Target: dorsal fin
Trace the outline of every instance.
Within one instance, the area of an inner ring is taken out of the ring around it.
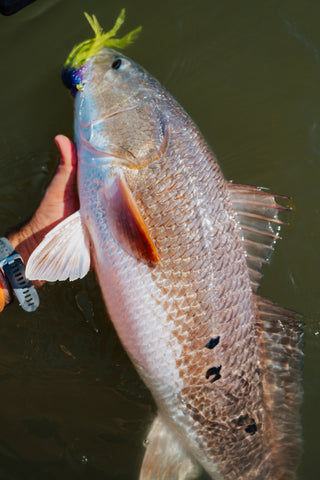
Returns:
[[[260,354],[264,403],[266,412],[266,430],[271,450],[271,454],[279,479],[291,479],[296,478],[294,474],[299,462],[301,451],[301,429],[299,419],[299,411],[302,400],[302,338],[303,334],[301,316],[290,310],[278,307],[270,301],[257,296],[256,298],[259,312],[256,324]]]
[[[279,237],[280,226],[284,223],[279,218],[279,212],[289,209],[278,204],[275,198],[287,198],[273,195],[262,190],[258,187],[236,184],[227,181],[227,187],[241,228],[241,232],[246,255],[253,292],[256,292],[259,287],[259,283],[262,276],[261,270],[264,263],[268,263],[276,241]]]

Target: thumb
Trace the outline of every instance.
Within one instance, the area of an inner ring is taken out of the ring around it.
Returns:
[[[77,158],[75,145],[73,143],[69,138],[63,135],[57,135],[54,140],[60,152],[60,165],[62,165],[71,168],[77,165]]]

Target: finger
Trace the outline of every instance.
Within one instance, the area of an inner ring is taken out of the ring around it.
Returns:
[[[60,164],[68,167],[72,167],[76,166],[77,162],[76,150],[74,145],[72,141],[67,137],[63,135],[57,135],[54,140],[60,152]]]

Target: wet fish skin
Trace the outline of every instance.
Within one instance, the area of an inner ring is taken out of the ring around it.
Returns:
[[[76,140],[79,158],[79,182],[81,209],[88,220],[86,224],[94,244],[95,267],[107,306],[120,338],[142,377],[151,390],[161,412],[183,441],[209,473],[217,478],[278,478],[270,455],[272,439],[268,439],[261,381],[259,348],[255,327],[257,308],[251,289],[247,266],[239,229],[223,177],[213,155],[189,117],[154,79],[134,63],[115,52],[105,50],[90,63],[85,91],[76,99]],[[112,236],[108,223],[108,207],[101,198],[105,176],[112,177],[122,171],[143,213],[162,262],[152,268],[124,252]],[[97,165],[92,148],[107,152],[112,159],[104,165]],[[214,365],[221,365],[221,378],[214,383],[208,381],[206,373]],[[203,348],[213,335],[220,335],[220,344],[213,352]],[[90,138],[85,138],[82,116],[89,114]],[[258,434],[249,436],[245,430],[253,422],[257,426]],[[113,71],[110,67],[118,57],[122,60],[121,70]],[[101,181],[92,195],[92,186],[98,177]],[[82,147],[87,140],[90,144],[89,152]],[[89,154],[93,159],[89,173]],[[97,210],[101,217],[96,219]]]
[[[294,388],[300,377],[301,333],[294,315],[257,297],[253,291],[238,213],[233,204],[233,192],[224,178],[213,154],[189,116],[157,81],[141,67],[114,50],[104,49],[89,61],[83,73],[83,88],[75,98],[75,131],[79,163],[78,174],[81,220],[90,239],[93,263],[111,319],[125,348],[156,401],[162,421],[187,452],[216,480],[293,479],[299,458],[299,423],[295,419],[301,397],[299,386]],[[151,238],[141,236],[150,248],[144,251],[119,220],[124,212],[117,212],[117,199],[124,195],[125,187],[130,191]],[[264,195],[252,190],[250,194],[255,204]],[[263,212],[270,210],[266,199],[262,199]],[[121,58],[121,67],[116,69],[111,66]],[[288,399],[288,412],[280,407]],[[258,228],[262,220],[256,219],[252,224]],[[291,355],[293,365],[288,369],[288,359]],[[274,375],[279,372],[279,386]]]

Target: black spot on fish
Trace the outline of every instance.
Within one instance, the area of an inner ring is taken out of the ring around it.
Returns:
[[[245,428],[245,431],[251,435],[251,436],[255,434],[257,431],[257,427],[255,422],[254,419],[251,419],[251,422],[254,422],[252,423]]]
[[[221,365],[217,367],[213,367],[207,370],[206,377],[208,380],[210,376],[214,375],[214,377],[209,381],[212,383],[221,378],[220,372],[221,368]]]
[[[220,338],[218,335],[217,337],[213,338],[212,337],[206,345],[204,346],[209,349],[213,349],[214,347],[218,345]]]

